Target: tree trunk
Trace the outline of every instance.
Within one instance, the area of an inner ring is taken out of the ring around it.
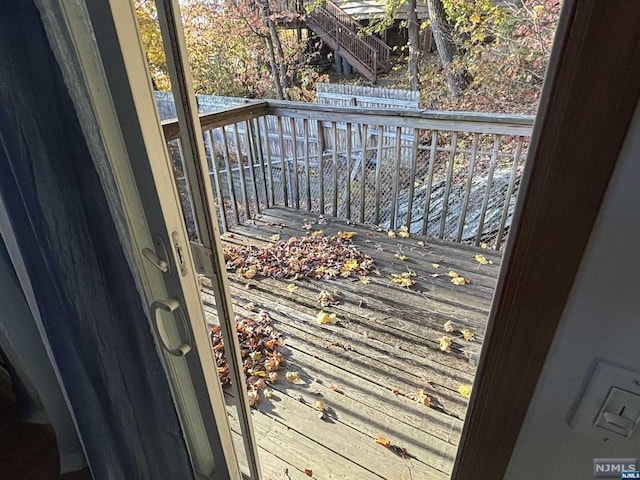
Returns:
[[[276,59],[272,28],[275,30],[272,19],[270,17],[270,9],[268,4],[268,0],[263,0],[258,3],[260,6],[263,23],[269,28],[269,35],[264,36],[269,53],[269,60],[277,99],[282,100],[285,98],[283,92],[283,85],[281,75],[281,71],[278,67],[278,63]]]
[[[408,40],[409,60],[408,65],[410,81],[410,86],[411,90],[415,91],[419,90],[418,66],[420,53],[418,40],[419,30],[417,13],[416,8],[416,0],[407,0],[408,35]]]
[[[441,0],[427,0],[432,30],[436,45],[437,50],[446,74],[448,86],[452,97],[458,97],[461,93],[468,85],[468,74],[464,69],[453,67],[453,62],[459,52],[452,36],[452,28],[448,20]]]

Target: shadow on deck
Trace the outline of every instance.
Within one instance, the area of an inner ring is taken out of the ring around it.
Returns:
[[[408,238],[390,238],[385,230],[358,224],[283,207],[273,207],[244,226],[233,227],[222,239],[232,245],[264,244],[277,232],[284,241],[293,236],[304,236],[303,218],[314,222],[313,230],[322,229],[327,236],[345,230],[357,232],[352,240],[359,250],[373,258],[382,275],[371,275],[367,285],[352,277],[329,280],[300,279],[293,282],[298,288],[293,293],[286,288],[292,281],[257,277],[250,280],[229,272],[231,291],[236,313],[247,316],[265,309],[284,337],[286,364],[273,388],[274,398],[262,400],[252,414],[265,479],[309,479],[304,470],[311,470],[316,479],[437,479],[450,477],[468,401],[457,389],[462,385],[472,385],[475,369],[468,361],[469,355],[480,350],[501,258],[498,252],[412,235]],[[322,289],[333,292],[340,304],[323,309],[337,314],[340,323],[319,325],[316,321],[318,295]],[[415,272],[416,285],[408,289],[392,284],[391,274],[409,271]],[[439,338],[445,335],[444,324],[450,320],[455,329],[450,353],[439,350]],[[216,323],[213,292],[204,285],[202,292],[208,319]],[[380,435],[407,452],[403,457],[375,442]],[[422,389],[433,399],[430,408],[416,401],[416,391]],[[328,406],[325,420],[319,419],[313,405],[320,399]],[[299,371],[302,379],[297,385],[284,380],[284,371]],[[469,280],[469,284],[457,286],[451,283],[450,270]],[[235,408],[228,408],[233,430],[240,442]],[[459,330],[467,328],[476,335],[473,341],[465,340]],[[491,264],[480,265],[474,256],[482,253]],[[404,261],[396,257],[397,252],[408,258]],[[228,406],[234,399],[227,395]]]

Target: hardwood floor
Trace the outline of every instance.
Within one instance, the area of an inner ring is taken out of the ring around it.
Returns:
[[[276,232],[282,240],[306,235],[302,220],[314,222],[313,230],[322,229],[327,236],[342,231],[356,231],[352,241],[360,251],[373,257],[381,276],[370,275],[370,284],[361,283],[357,278],[283,280],[256,277],[250,280],[231,272],[229,276],[236,314],[249,316],[264,308],[284,337],[286,364],[273,388],[273,399],[263,399],[252,413],[265,479],[309,478],[308,471],[317,479],[444,479],[450,476],[468,401],[459,391],[460,386],[472,384],[475,370],[467,358],[480,349],[500,262],[500,253],[412,235],[408,238],[392,238],[379,229],[276,206],[247,225],[234,228],[222,237],[228,245],[265,244]],[[318,295],[323,289],[334,293],[339,303],[323,310],[337,314],[340,323],[319,325],[316,320]],[[390,274],[414,271],[416,284],[410,290],[393,284]],[[450,320],[455,328],[450,353],[439,350],[439,338],[445,335],[444,323]],[[202,291],[208,318],[215,323],[214,298],[205,284]],[[229,414],[235,433],[239,433],[233,401],[227,391]],[[327,419],[320,420],[313,406],[319,399],[327,405]],[[302,380],[295,384],[284,380],[284,371],[299,371]],[[423,390],[432,399],[429,407],[417,402],[417,390]],[[451,283],[450,270],[470,281],[460,286]],[[474,341],[465,340],[459,331],[466,328],[474,333]],[[376,442],[381,435],[397,448],[386,448]],[[474,256],[483,254],[490,263],[482,266]],[[286,288],[292,282],[298,287],[294,292]]]

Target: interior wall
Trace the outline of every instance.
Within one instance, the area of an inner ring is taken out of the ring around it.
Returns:
[[[578,431],[578,427],[569,423],[586,387],[597,362],[602,361],[640,372],[640,275],[637,271],[640,234],[640,110],[638,105],[635,114],[593,230],[559,326],[515,448],[505,478],[517,480],[525,478],[574,479],[593,479],[593,458],[640,458],[640,434],[636,433],[622,442],[603,442],[604,435],[588,436]],[[580,199],[575,199],[575,205],[559,205],[558,208],[575,208],[578,215]]]

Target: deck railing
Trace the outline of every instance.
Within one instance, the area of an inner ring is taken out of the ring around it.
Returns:
[[[394,229],[405,226],[412,232],[448,240],[479,245],[484,242],[499,250],[508,230],[534,117],[447,112],[366,109],[280,101],[265,101],[200,116],[221,230],[226,230],[253,217],[275,204],[305,209],[317,215],[325,214]],[[191,223],[189,195],[183,172],[179,131],[176,120],[163,123],[164,132],[174,159],[178,187],[182,196],[187,224]]]

